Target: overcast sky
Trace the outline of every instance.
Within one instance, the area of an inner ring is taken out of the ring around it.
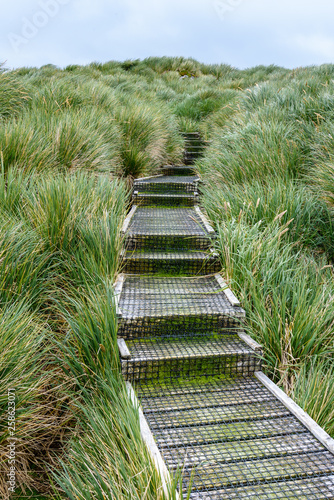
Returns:
[[[291,68],[308,65],[334,62],[334,0],[123,0],[8,0],[1,5],[0,62],[6,62],[6,67],[37,66],[50,63],[63,67],[69,64],[85,64],[95,61],[104,62],[109,60],[140,59],[151,56],[190,56],[206,63],[225,63],[241,68],[262,64],[275,64]]]

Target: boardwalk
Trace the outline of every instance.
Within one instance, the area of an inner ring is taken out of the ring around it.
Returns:
[[[165,168],[165,175],[136,181],[133,194],[134,206],[125,224],[126,248],[124,255],[124,274],[120,276],[117,285],[119,316],[119,341],[124,378],[134,387],[148,425],[168,470],[174,472],[179,467],[184,471],[183,487],[185,491],[192,479],[191,499],[315,499],[334,499],[334,468],[333,441],[273,386],[261,373],[261,348],[243,332],[245,313],[234,294],[227,288],[219,274],[220,264],[211,247],[214,233],[198,206],[198,178],[192,174],[191,167]]]

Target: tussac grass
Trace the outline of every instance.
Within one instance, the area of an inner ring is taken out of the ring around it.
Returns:
[[[332,136],[333,116],[333,65],[302,69],[288,73],[276,70],[275,79],[269,74],[266,80],[239,93],[237,110],[230,121],[222,127],[216,124],[212,115],[210,138],[212,142],[204,158],[197,161],[197,170],[203,177],[203,203],[218,233],[216,244],[226,276],[241,299],[247,311],[249,333],[264,346],[267,373],[278,383],[329,432],[333,435],[330,383],[333,371],[334,292],[333,277],[333,260],[334,256]]]
[[[153,173],[159,165],[182,162],[183,132],[199,132],[212,143],[196,166],[203,179],[203,203],[218,233],[216,244],[228,280],[247,308],[249,333],[265,345],[266,371],[333,436],[333,295],[333,262],[334,249],[333,213],[334,207],[333,164],[333,91],[334,65],[293,69],[260,66],[241,71],[226,65],[204,65],[192,59],[168,57],[60,68],[51,65],[0,72],[0,142],[1,160],[0,195],[0,336],[3,349],[0,355],[1,384],[17,386],[17,435],[20,439],[17,498],[23,495],[78,499],[99,498],[163,498],[161,482],[140,439],[137,413],[128,400],[120,376],[116,348],[116,326],[111,285],[118,270],[118,259],[122,245],[120,229],[127,202],[126,185],[136,177]],[[178,476],[171,486],[170,498],[174,498]],[[1,414],[5,413],[6,401],[1,397]]]

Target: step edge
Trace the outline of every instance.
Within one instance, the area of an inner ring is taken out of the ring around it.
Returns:
[[[219,273],[215,273],[215,277],[218,283],[221,287],[226,297],[232,306],[233,307],[239,307],[241,306],[240,302],[229,287],[228,286]]]
[[[185,198],[189,199],[194,199],[198,196],[198,192],[194,190],[193,194],[189,193],[170,193],[166,192],[166,193],[155,192],[147,191],[149,192],[141,191],[134,191],[133,194],[137,197],[145,197],[150,198],[154,197],[161,198],[166,197],[180,199]]]
[[[132,356],[126,344],[126,342],[124,338],[117,338],[117,343],[119,351],[120,357],[122,359],[127,360],[131,360],[132,358]]]
[[[171,477],[168,469],[163,459],[159,449],[155,441],[153,434],[145,417],[141,406],[138,401],[137,397],[131,383],[127,381],[125,382],[129,398],[132,403],[134,407],[138,409],[139,416],[139,420],[141,436],[148,450],[159,473],[162,481],[162,486],[164,491],[168,499],[169,493],[171,481]],[[179,494],[177,491],[175,500],[179,500]]]
[[[209,223],[207,219],[204,214],[199,207],[200,206],[195,206],[194,209],[200,218],[206,230],[209,234],[215,234],[215,231]]]
[[[116,317],[118,318],[122,318],[122,314],[121,310],[119,306],[120,299],[123,287],[126,277],[124,273],[119,273],[116,279],[116,280],[113,285],[114,295],[116,313]]]
[[[133,217],[138,207],[138,205],[134,205],[131,209],[129,213],[125,219],[122,226],[121,233],[124,235],[128,229],[128,228]]]
[[[232,356],[245,356],[251,359],[257,359],[255,356],[255,351],[249,350],[244,351],[243,352],[241,348],[239,351],[237,350],[227,353],[222,352],[212,353],[195,354],[179,356],[176,355],[168,357],[152,358],[154,357],[139,357],[135,354],[131,355],[131,359],[127,358],[131,363],[154,362],[158,363],[163,362],[189,360],[203,359],[228,358]]]
[[[161,174],[156,174],[158,175],[153,175],[145,177],[140,178],[136,178],[134,182],[134,185],[138,182],[145,180],[153,179],[154,178],[163,177],[163,175]]]
[[[290,411],[313,435],[330,452],[334,455],[334,439],[328,435],[304,410],[288,396],[273,382],[261,371],[255,372],[255,377]]]

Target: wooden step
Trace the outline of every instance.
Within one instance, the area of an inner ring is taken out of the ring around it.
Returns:
[[[236,374],[247,376],[261,369],[261,360],[259,355],[248,346],[235,334],[222,335],[218,338],[206,336],[197,339],[187,338],[161,340],[157,339],[138,340],[128,341],[127,346],[131,355],[131,359],[122,359],[122,371],[124,378],[132,383],[140,381],[150,381],[157,382],[165,379],[184,378],[190,378],[222,374],[229,376]]]
[[[192,446],[218,442],[234,441],[237,439],[241,441],[249,439],[261,438],[272,436],[282,436],[295,433],[301,434],[305,432],[305,429],[295,417],[291,416],[273,418],[269,420],[262,420],[234,422],[224,424],[206,425],[198,427],[194,426],[184,427],[173,429],[161,429],[155,438],[160,449],[166,448],[186,446]]]
[[[161,384],[158,385],[159,393],[155,395],[154,388],[150,387],[146,387],[142,384],[137,388],[144,408],[147,413],[155,412],[206,408],[233,404],[240,404],[261,401],[269,401],[274,400],[273,396],[265,390],[259,390],[250,383],[251,379],[247,379],[247,385],[238,384],[234,390],[229,387],[222,382],[222,388],[212,388],[209,390],[205,390],[205,384],[201,384],[192,382],[188,388],[181,383],[185,381],[180,381],[180,386],[183,392],[178,392],[177,380],[173,381],[170,386]],[[232,377],[225,380],[230,381]]]
[[[323,480],[326,481],[326,476],[332,476],[334,473],[334,456],[328,451],[318,452],[300,453],[293,455],[285,455],[280,457],[276,457],[253,460],[244,460],[239,462],[208,464],[204,462],[194,469],[194,474],[192,468],[181,469],[183,473],[183,484],[185,491],[193,473],[192,490],[193,492],[211,489],[221,489],[222,496],[217,498],[228,498],[227,493],[233,487],[238,487],[241,491],[241,486],[248,487],[253,483],[254,486],[271,483],[278,487],[276,481],[285,481],[294,479],[297,481],[303,478],[308,479],[311,477],[324,476]],[[281,498],[279,497],[269,496],[268,498]]]
[[[175,404],[178,409],[180,404],[185,408],[199,408],[205,406],[210,406],[210,401],[214,403],[218,397],[223,405],[223,400],[228,405],[232,402],[238,404],[244,401],[248,402],[250,394],[254,401],[268,399],[274,399],[274,397],[257,378],[253,377],[246,378],[242,377],[232,377],[228,378],[220,376],[197,380],[195,385],[193,381],[171,381],[154,386],[142,384],[138,387],[138,391],[142,404],[149,403],[145,407],[145,411],[159,411],[163,409],[174,409]]]
[[[236,331],[241,329],[241,321],[245,315],[237,300],[228,289],[223,289],[217,278],[217,275],[201,277],[159,277],[126,275],[119,299],[119,328],[118,335],[129,340],[137,337],[184,336],[189,336]]]
[[[142,192],[161,193],[194,193],[197,189],[198,183],[200,179],[198,176],[168,176],[158,175],[160,176],[148,177],[150,178],[137,179],[134,183],[134,191]]]
[[[193,206],[198,204],[198,192],[188,193],[177,193],[171,194],[167,192],[166,193],[142,192],[134,191],[132,196],[133,204],[141,206],[163,206],[170,207],[177,206],[182,207]]]
[[[256,439],[242,440],[235,439],[234,441],[205,444],[196,444],[185,447],[170,447],[163,450],[163,456],[170,469],[200,467],[204,462],[206,466],[222,463],[229,464],[229,463],[244,460],[256,460],[275,456],[279,457],[302,453],[316,453],[325,450],[323,446],[309,433],[305,431],[304,433],[290,434],[281,436],[269,437],[261,437]]]
[[[206,252],[191,251],[167,252],[155,251],[157,252],[141,251],[126,251],[123,256],[123,272],[130,274],[173,274],[178,275],[182,274],[195,275],[206,275],[216,273],[221,270],[221,264],[216,254],[210,251]]]
[[[149,249],[158,251],[175,250],[207,250],[211,245],[214,232],[212,228],[203,219],[203,215],[197,207],[191,208],[177,208],[135,207],[136,208],[127,227],[125,245],[127,250],[138,250]]]
[[[246,499],[267,500],[271,499],[288,500],[321,500],[334,498],[334,475],[319,476],[319,477],[311,475],[303,479],[286,480],[274,482],[269,481],[265,484],[263,483],[230,488],[218,489],[206,491],[194,492],[190,494],[190,500],[219,500],[223,499],[238,500]]]

